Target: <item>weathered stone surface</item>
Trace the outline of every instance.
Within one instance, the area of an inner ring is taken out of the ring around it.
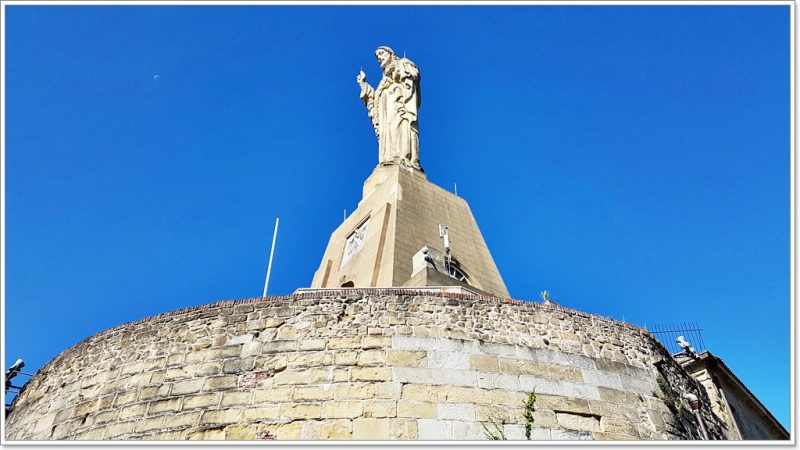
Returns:
[[[260,421],[278,419],[280,416],[280,405],[275,405],[273,406],[268,406],[248,408],[243,410],[243,416],[245,420],[251,423],[262,422]]]
[[[589,402],[585,399],[539,394],[536,398],[535,406],[538,408],[547,409],[558,412],[564,412],[584,414],[590,414]]]
[[[390,433],[389,435],[390,439],[399,440],[414,440],[418,438],[418,424],[416,420],[402,419],[390,419]]]
[[[322,386],[299,386],[294,388],[292,399],[298,401],[306,401],[310,400],[314,401],[329,400],[333,399],[334,393],[334,389],[329,385],[324,385]]]
[[[586,431],[571,430],[563,429],[551,429],[551,436],[552,440],[594,440],[594,436],[593,433]]]
[[[556,413],[557,421],[560,426],[566,429],[588,431],[601,431],[600,422],[596,416],[586,415],[582,415],[567,413]]]
[[[397,401],[391,400],[372,400],[364,403],[364,407],[363,416],[366,418],[384,418],[386,417],[391,418],[397,416]]]
[[[246,425],[235,425],[233,426],[229,426],[224,429],[225,434],[224,437],[225,440],[251,440],[255,439],[255,431],[252,426]]]
[[[264,423],[256,425],[256,439],[261,440],[299,440],[301,436],[302,422],[296,421],[295,422],[271,423]]]
[[[436,418],[443,420],[457,420],[469,422],[476,422],[476,406],[471,404],[463,403],[438,403],[438,413]]]
[[[601,399],[607,401],[631,406],[644,404],[641,397],[635,393],[625,391],[611,388],[598,387],[600,398],[592,398],[596,400]]]
[[[315,419],[321,417],[321,404],[308,403],[294,404],[288,403],[281,406],[281,416],[293,419]]]
[[[618,418],[602,417],[600,421],[600,426],[603,432],[617,434],[623,434],[639,438],[639,435],[635,426],[628,420]]]
[[[392,373],[391,368],[383,367],[354,367],[350,374],[350,379],[353,381],[392,381]]]
[[[577,383],[527,375],[520,375],[520,386],[523,391],[569,397],[599,400],[601,397],[598,389],[603,389],[595,386]]]
[[[492,389],[501,389],[515,391],[521,390],[518,375],[514,375],[486,372],[479,372],[478,375],[477,386],[481,388]]]
[[[309,422],[308,431],[304,431],[302,436],[303,440],[348,440],[353,438],[353,423],[349,420],[331,420],[329,421]]]
[[[506,358],[499,358],[499,363],[500,371],[505,374],[518,375],[531,375],[558,379],[577,382],[582,382],[583,378],[580,369],[572,367],[560,365],[552,365],[531,361]]]
[[[437,404],[433,402],[402,400],[397,401],[397,417],[418,418],[437,418]]]
[[[333,401],[322,403],[322,416],[325,418],[356,418],[362,416],[364,408],[364,403],[359,401],[351,400],[345,401]]]
[[[454,440],[453,427],[453,421],[430,419],[422,419],[417,421],[418,427],[418,440]]]
[[[391,350],[388,354],[388,362],[393,365],[397,366],[418,367],[423,367],[427,366],[427,352],[423,351],[395,350]]]
[[[344,383],[335,385],[335,399],[365,399],[374,398],[376,395],[376,387],[374,383],[362,382],[357,383]]]
[[[581,370],[585,382],[589,384],[620,389],[622,388],[619,375],[615,373],[586,369]]]
[[[481,355],[470,355],[470,368],[477,371],[488,372],[499,372],[500,370],[497,356]]]
[[[391,419],[381,418],[383,419],[373,418],[358,418],[353,420],[353,431],[352,436],[354,440],[381,440],[390,435],[391,423]]]
[[[181,410],[181,406],[183,399],[179,397],[167,400],[156,401],[149,404],[149,414],[153,414],[168,411],[177,411]],[[122,417],[122,412],[120,412],[120,417]]]
[[[235,313],[235,307],[205,306],[126,325],[97,335],[64,352],[36,375],[15,402],[15,409],[7,418],[7,439],[106,439],[110,440],[185,439],[269,440],[274,439],[485,439],[481,423],[499,418],[509,439],[524,439],[524,402],[531,391],[536,393],[532,439],[683,439],[696,437],[696,431],[681,431],[668,407],[652,396],[657,377],[654,363],[663,360],[663,350],[639,330],[564,310],[545,310],[536,305],[410,295],[359,296],[294,298],[244,303],[251,311]],[[676,395],[695,384],[668,360],[665,370]],[[602,350],[614,340],[638,351]],[[709,430],[719,427],[709,415]]]

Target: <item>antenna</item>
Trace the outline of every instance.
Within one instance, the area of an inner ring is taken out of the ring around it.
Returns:
[[[348,210],[344,209],[343,217],[343,221],[347,219],[347,211]]]
[[[454,193],[457,197],[458,196],[457,185],[457,183],[454,183]]]
[[[277,235],[279,223],[279,218],[276,218],[275,226],[270,254],[265,283],[262,297],[267,297],[267,292],[271,271],[272,264]]]
[[[443,241],[445,249],[445,255],[446,257],[445,262],[447,266],[449,273],[451,261],[451,252],[449,236],[448,230],[447,226],[439,224],[439,234]]]

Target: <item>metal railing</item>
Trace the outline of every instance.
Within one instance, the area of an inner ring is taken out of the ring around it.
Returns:
[[[706,349],[702,334],[703,329],[695,322],[680,322],[671,324],[648,325],[644,327],[649,333],[663,344],[673,355],[684,351],[676,341],[679,336],[683,336],[692,346],[698,354]]]

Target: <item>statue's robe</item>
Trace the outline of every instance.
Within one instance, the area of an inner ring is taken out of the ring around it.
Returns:
[[[404,161],[417,169],[421,169],[419,158],[418,111],[421,100],[419,70],[410,60],[403,58],[392,61],[384,71],[384,76],[375,90],[365,82],[362,86],[361,98],[366,104],[379,141],[379,163],[384,164],[398,164]]]

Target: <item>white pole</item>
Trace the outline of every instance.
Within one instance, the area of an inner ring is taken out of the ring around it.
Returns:
[[[279,223],[279,218],[276,218],[275,226],[270,254],[268,266],[264,288],[262,297],[267,297],[267,291],[270,277],[271,269],[273,258],[277,235]]]

